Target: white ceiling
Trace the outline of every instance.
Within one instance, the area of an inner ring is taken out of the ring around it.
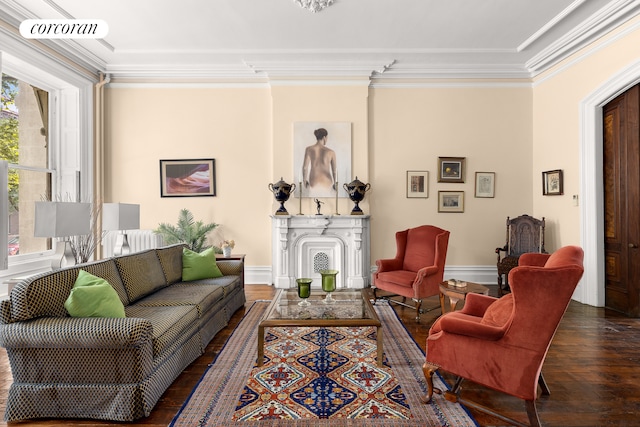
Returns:
[[[102,19],[109,24],[109,34],[102,40],[47,41],[52,46],[86,65],[116,77],[219,77],[336,76],[443,77],[483,77],[530,78],[591,41],[638,14],[640,10],[640,0],[338,0],[322,11],[314,13],[301,7],[292,0],[0,0],[0,18],[16,26],[25,18],[67,18]]]

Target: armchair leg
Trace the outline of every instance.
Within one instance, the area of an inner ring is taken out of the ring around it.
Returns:
[[[540,386],[542,391],[542,395],[546,395],[546,396],[550,395],[550,390],[541,372],[540,375],[538,379],[538,383]]]
[[[421,308],[422,300],[420,299],[421,300],[414,299],[416,312],[417,312],[415,320],[418,322],[420,321]]]
[[[525,402],[527,414],[529,419],[529,423],[531,427],[540,427],[541,423],[539,419],[537,410],[535,402],[535,400],[530,401],[526,400]]]
[[[377,301],[378,297],[377,296],[377,288],[374,287],[372,290],[373,292],[373,303],[371,304],[375,305]]]
[[[424,376],[427,384],[427,393],[421,400],[425,403],[429,403],[431,400],[434,392],[441,393],[440,389],[435,389],[433,384],[433,380],[432,376],[438,369],[438,367],[427,362],[425,362],[422,367]]]

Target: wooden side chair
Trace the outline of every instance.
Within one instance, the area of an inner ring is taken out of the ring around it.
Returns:
[[[509,284],[508,277],[510,270],[518,265],[518,260],[521,255],[525,253],[546,253],[544,244],[545,217],[540,220],[525,214],[512,219],[507,216],[506,225],[506,242],[504,247],[499,247],[494,250],[497,255],[498,287],[498,295],[500,296],[509,291]]]

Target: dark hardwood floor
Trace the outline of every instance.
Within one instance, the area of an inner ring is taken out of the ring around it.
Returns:
[[[538,398],[538,406],[541,420],[544,426],[640,426],[640,319],[628,318],[608,310],[586,306],[572,301],[551,346],[543,370],[545,378],[551,390],[551,395]],[[233,317],[229,326],[219,333],[208,346],[205,354],[192,363],[163,395],[150,416],[134,423],[114,423],[91,420],[40,420],[10,423],[17,426],[47,426],[62,425],[85,426],[129,425],[142,426],[166,426],[174,417],[209,364],[218,353],[244,314],[244,310],[239,310]],[[526,422],[524,403],[519,400],[470,383],[465,383],[462,394],[467,398],[497,410],[512,418]],[[440,312],[438,298],[425,302],[426,307],[439,307],[423,315],[419,324],[414,321],[415,311],[399,306],[394,307],[414,339],[423,346],[430,326]],[[11,376],[6,351],[0,349],[0,411],[4,413]],[[247,285],[247,308],[256,300],[270,299],[276,290],[268,285]],[[481,426],[500,426],[502,422],[486,415],[471,411]]]

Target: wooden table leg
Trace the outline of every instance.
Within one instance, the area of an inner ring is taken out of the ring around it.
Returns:
[[[440,292],[439,297],[440,298],[441,312],[443,314],[445,314],[445,297],[444,293]]]
[[[264,360],[264,337],[265,327],[259,325],[258,330],[258,341],[257,362],[257,366],[263,366]]]
[[[450,304],[450,308],[451,312],[455,311],[455,310],[457,303],[461,298],[451,297],[453,296],[449,295]]]

